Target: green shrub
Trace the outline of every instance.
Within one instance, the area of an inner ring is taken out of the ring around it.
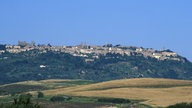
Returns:
[[[72,99],[71,97],[65,96],[53,96],[50,100],[50,101],[55,102],[60,102]]]
[[[177,104],[168,106],[167,108],[192,108],[192,103],[179,103]]]
[[[41,107],[37,104],[33,104],[31,101],[31,96],[28,94],[24,94],[26,95],[20,95],[19,98],[15,98],[13,103],[9,105],[0,105],[1,108],[39,108]]]
[[[39,98],[43,98],[44,96],[45,95],[41,92],[38,92],[37,98],[38,97]]]
[[[131,101],[127,99],[115,98],[100,98],[99,97],[98,102],[102,102],[113,103],[130,103]]]

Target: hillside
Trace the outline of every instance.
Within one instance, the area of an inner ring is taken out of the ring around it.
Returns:
[[[66,80],[56,79],[36,81],[28,81],[8,84],[0,86],[0,104],[3,103],[12,102],[12,100],[20,94],[29,93],[33,95],[33,101],[37,102],[37,101],[41,103],[41,105],[48,104],[51,106],[57,106],[57,105],[61,107],[66,106],[66,108],[80,108],[78,107],[72,107],[72,105],[77,105],[84,106],[88,105],[95,106],[102,105],[100,106],[110,105],[110,102],[102,103],[98,103],[98,99],[104,98],[113,99],[127,99],[131,101],[131,103],[125,103],[124,106],[131,105],[140,105],[141,108],[151,108],[150,106],[155,108],[164,107],[178,103],[185,102],[192,102],[191,97],[192,93],[191,89],[192,89],[192,80],[176,80],[170,79],[148,78],[135,78],[133,79],[114,80],[110,81],[97,83],[91,81],[79,80]],[[50,98],[54,96],[65,96],[72,97],[72,100],[65,102],[60,102],[58,105],[58,102],[51,103]],[[44,94],[44,98],[37,98],[38,92],[42,92]],[[120,104],[114,104],[114,106],[118,106]],[[107,108],[109,107],[104,107]]]
[[[4,48],[1,44],[0,63],[0,84],[11,83],[21,81],[33,80],[56,79],[79,79],[99,81],[105,81],[117,79],[142,78],[140,77],[149,78],[160,78],[183,79],[192,79],[192,63],[185,58],[169,50],[158,51],[151,49],[136,47],[132,47],[110,46],[112,45],[104,46],[99,46],[95,47],[91,46],[69,46],[65,47],[47,46],[12,46],[4,45]]]
[[[192,81],[177,80],[163,79],[142,78],[141,78],[139,79],[138,79],[116,80],[112,81],[93,84],[79,86],[64,88],[43,91],[47,95],[56,95],[61,94],[77,96],[98,97],[123,98],[135,100],[143,100],[142,104],[143,103],[152,106],[156,107],[160,106],[161,107],[165,107],[169,105],[175,104],[179,102],[192,102],[191,97],[192,93],[191,88],[192,90]]]
[[[94,83],[93,81],[81,80],[70,80],[54,79],[50,79],[48,80],[32,81],[28,81],[13,83],[8,84],[0,85],[0,96],[8,95],[9,94],[13,95],[25,92],[32,91],[39,91],[44,90],[55,89],[67,87],[77,86],[81,85],[85,85]]]

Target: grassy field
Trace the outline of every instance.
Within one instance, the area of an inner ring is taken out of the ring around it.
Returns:
[[[166,106],[182,102],[192,102],[192,81],[177,80],[163,79],[142,78],[140,79],[136,79],[116,80],[112,81],[93,84],[68,87],[43,91],[47,95],[57,95],[62,94],[76,96],[98,97],[106,97],[123,98],[135,100],[145,100],[141,103],[156,107],[166,107]]]
[[[45,96],[42,100],[41,104],[44,105],[50,104],[49,107],[57,106],[58,108],[64,106],[67,108],[78,108],[78,106],[84,107],[91,106],[96,108],[100,108],[110,106],[110,103],[97,103],[97,99],[106,97],[111,98],[119,98],[130,99],[134,103],[138,103],[138,108],[150,108],[144,105],[156,107],[166,107],[166,106],[182,102],[192,102],[192,81],[182,80],[161,79],[146,78],[142,78],[138,79],[131,79],[115,80],[106,82],[96,83],[92,81],[76,80],[63,80],[57,79],[37,81],[28,81],[11,84],[3,85],[0,86],[0,104],[6,102],[11,102],[15,96],[10,96],[11,93],[18,94],[25,92],[28,92],[32,94],[34,100],[41,101],[37,99],[37,95],[38,91],[42,91],[45,95]],[[68,102],[57,104],[59,103],[50,103],[49,98],[56,95],[64,95],[71,96],[74,98]],[[120,106],[119,108],[128,108]],[[119,104],[114,105],[119,107]],[[127,107],[129,105],[123,104]]]
[[[66,80],[56,79],[53,79],[49,80],[33,81],[27,81],[15,83],[2,85],[0,87],[0,95],[15,94],[31,91],[39,91],[53,89],[68,87],[70,87],[80,85],[85,85],[94,83],[93,81],[79,80]]]

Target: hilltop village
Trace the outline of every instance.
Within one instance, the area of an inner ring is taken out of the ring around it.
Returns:
[[[78,56],[86,58],[85,60],[88,61],[92,61],[95,59],[99,58],[99,55],[105,55],[108,53],[118,54],[131,56],[132,55],[139,56],[150,57],[155,58],[159,60],[167,60],[165,59],[180,61],[182,60],[178,57],[178,54],[170,50],[160,50],[162,51],[155,50],[151,48],[147,48],[131,46],[127,46],[117,45],[107,44],[102,46],[98,46],[82,44],[74,46],[53,46],[49,44],[48,45],[40,44],[36,45],[35,42],[28,43],[24,41],[20,41],[19,40],[18,45],[12,45],[8,44],[4,45],[1,45],[0,52],[0,54],[3,53],[7,52],[12,53],[18,53],[33,50],[39,50],[39,52],[44,53],[48,52],[46,51],[63,52],[68,53],[74,56]]]

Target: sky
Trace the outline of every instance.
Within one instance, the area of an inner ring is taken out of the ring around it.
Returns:
[[[192,42],[192,0],[0,0],[0,44],[17,44],[18,40],[30,42],[33,41],[40,44],[65,45],[77,45],[83,42],[92,45],[102,45],[110,43],[114,45],[118,44],[130,46],[140,46],[146,48],[153,48],[159,50],[163,48],[172,50],[192,61],[192,50],[190,46]]]

